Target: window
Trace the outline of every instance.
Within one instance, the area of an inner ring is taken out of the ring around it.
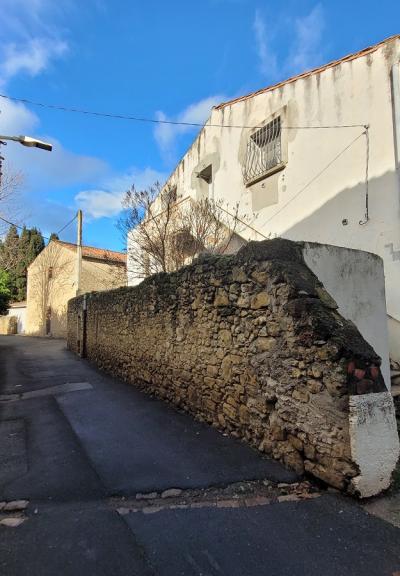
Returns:
[[[50,267],[48,269],[48,280],[51,280],[53,277],[53,269],[54,268]]]
[[[252,134],[251,135],[247,144],[246,155],[243,172],[243,176],[245,185],[259,179],[272,169],[282,163],[281,128],[281,117],[277,116],[276,118]]]
[[[211,184],[212,182],[212,166],[211,164],[205,168],[198,173],[198,178],[200,178],[206,182],[207,184]]]

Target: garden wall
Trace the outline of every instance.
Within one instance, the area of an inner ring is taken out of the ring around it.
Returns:
[[[342,317],[337,310],[337,304],[304,261],[305,244],[276,239],[257,243],[250,243],[233,256],[208,256],[177,272],[150,277],[137,286],[80,296],[70,301],[68,309],[68,345],[70,349],[87,357],[101,368],[186,410],[196,417],[240,438],[300,473],[306,471],[337,488],[369,497],[387,487],[398,456],[398,444],[392,398],[385,385],[380,368],[381,359],[361,335],[354,323]]]
[[[18,320],[16,316],[12,316],[6,315],[8,316],[0,316],[0,335],[9,335],[16,334],[17,332],[17,328]]]

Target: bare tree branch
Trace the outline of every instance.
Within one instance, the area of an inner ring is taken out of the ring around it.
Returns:
[[[134,186],[126,193],[123,204],[124,215],[119,222],[119,228],[128,240],[128,254],[129,270],[137,279],[159,272],[169,272],[191,262],[200,254],[205,252],[222,254],[234,250],[234,237],[238,240],[237,245],[245,242],[237,233],[239,207],[237,204],[231,213],[222,200],[216,201],[205,199],[197,201],[189,197],[178,202],[176,198],[176,189],[168,186],[163,188],[158,183],[147,189],[138,191]],[[241,214],[241,222],[247,217]]]
[[[14,170],[9,162],[3,162],[1,170],[2,174],[0,180],[0,216],[6,219],[14,222],[19,219],[20,205],[19,201],[20,197],[20,193],[23,187],[24,181],[23,172]],[[9,225],[1,220],[0,223],[0,235],[3,234]]]

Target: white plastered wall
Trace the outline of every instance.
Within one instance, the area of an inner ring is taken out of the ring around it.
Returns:
[[[388,328],[386,312],[385,285],[383,262],[379,256],[367,252],[328,245],[312,243],[304,243],[303,253],[305,262],[323,284],[328,293],[333,297],[337,304],[339,313],[345,318],[352,321],[357,327],[364,338],[374,349],[382,359],[381,370],[386,386],[390,391],[390,378]]]
[[[370,53],[268,91],[212,111],[208,124],[231,126],[259,126],[280,110],[285,109],[284,127],[287,164],[283,170],[249,187],[244,186],[242,173],[243,155],[250,133],[248,129],[205,126],[169,179],[170,185],[177,185],[178,195],[197,198],[201,193],[199,179],[194,176],[210,157],[213,168],[212,192],[215,199],[223,198],[233,207],[239,201],[241,213],[246,215],[253,230],[245,225],[238,231],[247,239],[261,240],[266,237],[282,236],[290,239],[325,243],[368,251],[380,255],[385,267],[387,310],[394,323],[400,323],[400,299],[397,292],[400,282],[400,183],[396,161],[391,71],[400,59],[400,41],[393,39]],[[364,125],[369,125],[370,148],[369,161],[369,220],[365,222],[366,139]],[[395,336],[400,332],[392,329],[391,352],[400,361],[400,343]],[[305,129],[314,126],[343,126],[343,128]]]
[[[352,479],[353,489],[362,497],[370,497],[378,494],[389,487],[392,474],[399,456],[399,442],[393,400],[390,392],[382,392],[382,393],[351,396],[349,403],[349,428],[352,460],[359,466],[359,475]]]

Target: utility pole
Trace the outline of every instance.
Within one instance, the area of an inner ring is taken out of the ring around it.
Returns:
[[[82,218],[83,220],[82,210],[79,209],[77,213],[77,249],[76,272],[76,284],[77,282],[76,294],[79,295],[81,282],[82,257]]]

